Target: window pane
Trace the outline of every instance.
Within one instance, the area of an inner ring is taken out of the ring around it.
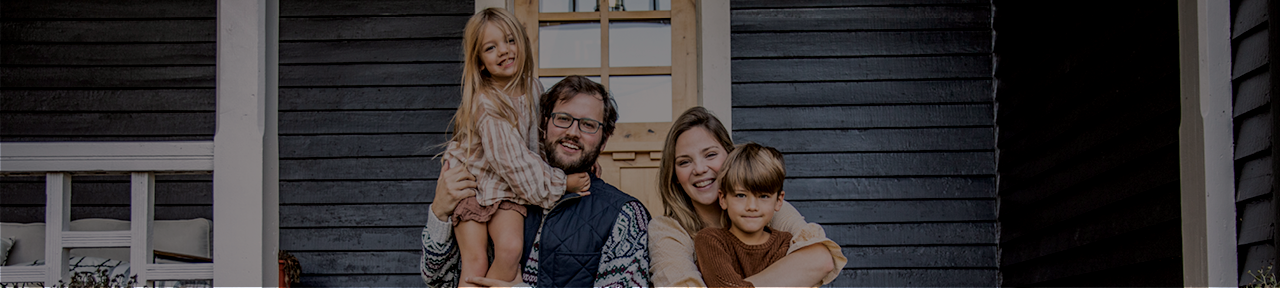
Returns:
[[[553,76],[549,77],[539,77],[539,81],[543,86],[544,90],[542,91],[545,92],[550,89],[553,85],[557,83],[567,77],[559,76]],[[601,83],[601,77],[597,76],[587,76],[588,79],[597,83]]]
[[[657,8],[653,10],[671,10],[671,0],[657,0],[656,3]]]
[[[601,66],[601,60],[600,22],[571,22],[567,23],[549,22],[540,23],[539,32],[539,64],[541,68],[599,67]]]
[[[615,98],[618,105],[619,123],[654,122],[667,122],[672,121],[672,84],[670,75],[652,75],[648,76],[610,76],[610,89]]]
[[[670,0],[611,0],[611,4],[616,5],[621,2],[621,9],[615,9],[610,11],[640,11],[663,10],[670,10]]]
[[[539,0],[539,11],[547,13],[560,12],[573,12],[573,0]]]
[[[595,0],[575,0],[577,8],[576,12],[591,12],[598,11],[597,6],[598,2]]]
[[[610,40],[609,44],[610,54],[610,67],[663,66],[671,66],[671,23],[665,19],[659,21],[623,21],[609,23]]]

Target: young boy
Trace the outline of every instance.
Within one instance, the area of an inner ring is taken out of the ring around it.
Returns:
[[[757,273],[785,256],[790,246],[791,234],[784,231],[772,231],[767,226],[776,211],[782,208],[784,193],[782,189],[785,171],[782,155],[776,149],[753,143],[740,145],[724,159],[722,172],[717,182],[721,183],[719,193],[719,205],[725,210],[722,219],[727,219],[729,223],[721,223],[723,228],[708,227],[698,232],[695,237],[695,252],[699,269],[708,287],[754,287],[753,283],[743,280]]]

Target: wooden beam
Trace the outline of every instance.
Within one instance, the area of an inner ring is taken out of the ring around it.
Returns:
[[[137,171],[213,171],[213,154],[214,150],[212,141],[175,141],[173,142],[20,142],[0,143],[0,151],[4,152],[0,159],[4,164],[0,171],[7,173],[11,172],[84,171],[118,172]]]
[[[730,71],[731,39],[730,32],[730,4],[726,1],[701,1],[695,3],[698,17],[696,33],[697,51],[697,104],[706,108],[716,115],[726,129],[732,133],[733,124],[732,109],[732,89]],[[679,115],[684,111],[677,111],[674,115]],[[743,47],[739,49],[750,49],[750,47]],[[788,39],[796,37],[788,35]]]
[[[1225,1],[1197,0],[1179,0],[1179,21],[1181,104],[1181,123],[1179,131],[1183,277],[1185,287],[1237,287],[1236,238],[1232,145],[1231,78],[1230,4]]]

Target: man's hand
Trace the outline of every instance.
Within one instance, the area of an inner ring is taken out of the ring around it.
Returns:
[[[509,282],[493,279],[482,277],[467,277],[465,281],[479,287],[527,287],[530,286],[521,282]]]
[[[473,175],[466,170],[462,165],[451,165],[450,161],[444,161],[440,175],[436,187],[434,200],[431,205],[431,208],[437,218],[442,221],[446,221],[461,200],[475,195],[478,186]]]

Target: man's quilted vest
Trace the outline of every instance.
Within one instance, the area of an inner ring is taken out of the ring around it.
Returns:
[[[601,249],[610,234],[623,204],[630,201],[639,201],[593,175],[591,179],[590,195],[581,198],[575,193],[566,194],[550,211],[544,215],[544,210],[536,206],[528,206],[524,236],[525,244],[521,262],[526,262],[539,229],[543,232],[539,242],[538,269],[536,287],[592,287],[601,262]]]

